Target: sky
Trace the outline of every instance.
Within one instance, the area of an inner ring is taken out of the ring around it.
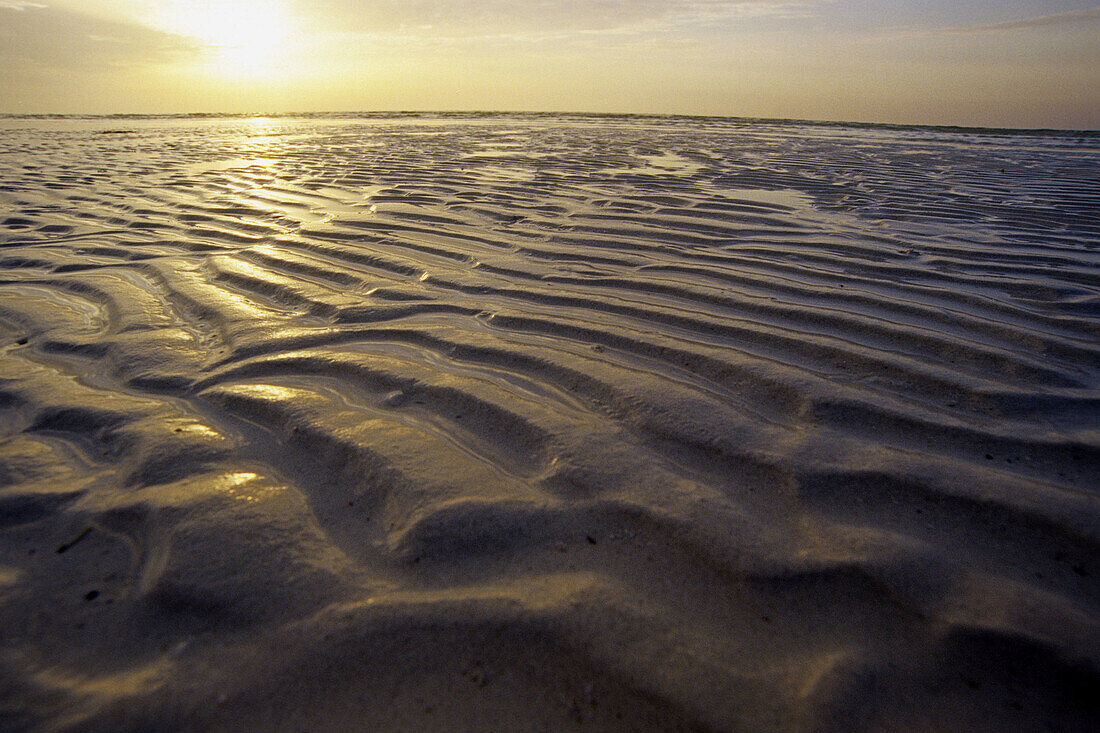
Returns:
[[[1006,127],[1100,128],[1100,5],[1091,0],[0,0],[0,113],[66,113],[75,114],[425,110],[511,110],[683,114]]]

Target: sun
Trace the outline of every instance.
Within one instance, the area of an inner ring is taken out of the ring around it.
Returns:
[[[210,63],[219,75],[238,77],[252,77],[269,75],[276,71],[291,30],[291,23],[282,0],[176,0],[165,8],[162,25],[175,32],[193,37],[209,47],[211,54]]]

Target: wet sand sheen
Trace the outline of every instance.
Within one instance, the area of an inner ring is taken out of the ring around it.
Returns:
[[[1100,147],[1094,134],[972,132],[687,119],[456,115],[368,118],[0,120],[0,714],[9,730],[340,729],[1088,730],[1100,723],[1100,563],[1100,253]]]

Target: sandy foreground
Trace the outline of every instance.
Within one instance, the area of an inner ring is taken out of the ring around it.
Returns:
[[[0,730],[1036,730],[1098,730],[1100,701],[1100,137],[1080,134],[1010,134],[706,120],[461,115],[372,118],[0,119]]]

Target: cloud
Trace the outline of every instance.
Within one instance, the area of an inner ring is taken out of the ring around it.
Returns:
[[[112,68],[168,62],[182,58],[200,55],[204,51],[200,45],[189,39],[129,22],[104,19],[65,9],[49,7],[20,0],[0,0],[0,65],[10,68],[27,67],[97,71]]]
[[[368,4],[355,0],[331,0],[323,4],[310,0],[295,0],[303,17],[310,17],[327,28],[356,33],[413,35],[431,37],[462,37],[507,34],[556,34],[566,32],[601,32],[656,28],[749,15],[802,13],[833,0],[381,0]]]
[[[1100,23],[1100,5],[1089,8],[1004,21],[958,26],[952,26],[910,31],[891,36],[891,38],[938,35],[966,35],[989,34],[1050,27],[1069,27]]]
[[[1090,8],[1053,14],[1049,14],[1008,21],[976,25],[951,29],[944,29],[950,32],[974,33],[1024,29],[1053,26],[1073,25],[1100,21],[1100,5]]]

